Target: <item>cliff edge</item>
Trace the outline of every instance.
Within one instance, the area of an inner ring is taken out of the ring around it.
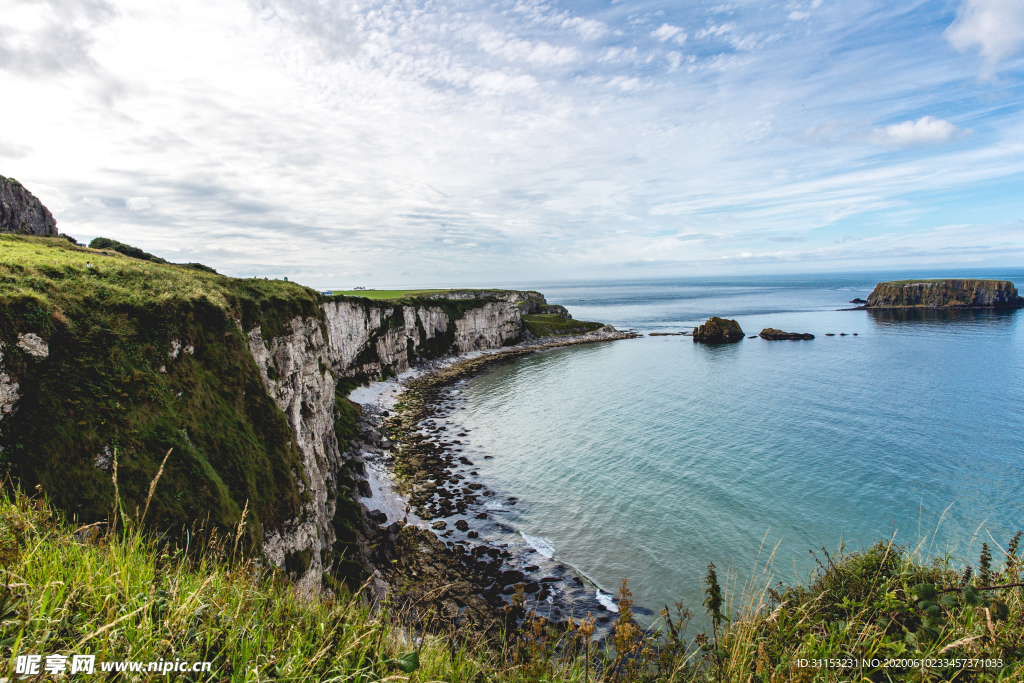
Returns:
[[[58,234],[56,222],[51,213],[42,203],[17,180],[0,176],[0,233],[7,232],[30,235],[53,236]]]
[[[40,487],[54,507],[76,516],[79,523],[103,521],[116,504],[129,511],[149,507],[145,525],[174,537],[201,519],[206,528],[236,536],[291,579],[294,589],[307,596],[336,581],[362,583],[361,569],[352,562],[360,532],[359,499],[363,494],[359,409],[346,398],[362,382],[396,376],[414,365],[451,354],[513,346],[527,336],[518,294],[481,289],[469,297],[403,298],[399,301],[324,295],[288,281],[232,278],[193,268],[131,257],[111,249],[93,249],[46,237],[0,234],[0,469],[27,491]],[[595,338],[613,338],[611,328],[600,328]],[[159,470],[162,474],[155,491],[147,489]],[[533,303],[548,305],[538,293]]]
[[[879,283],[869,296],[865,308],[871,309],[916,308],[944,309],[953,308],[1024,308],[1024,298],[1020,297],[1013,283],[1003,280],[950,279],[940,280],[910,280]]]

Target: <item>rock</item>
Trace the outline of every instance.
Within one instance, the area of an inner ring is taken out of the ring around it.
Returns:
[[[867,304],[867,301],[864,300],[859,298],[854,298],[854,299],[849,302],[849,303],[856,304]]]
[[[431,524],[432,529],[439,530],[443,530],[447,528],[447,524],[444,520],[439,520]]]
[[[359,480],[357,483],[357,488],[358,494],[362,497],[369,498],[373,496],[372,490],[368,481],[364,480]]]
[[[42,338],[32,332],[27,334],[19,334],[16,346],[36,359],[46,358],[49,354],[48,346]]]
[[[46,236],[56,236],[58,232],[55,220],[49,210],[17,180],[0,176],[0,232],[11,232],[20,234]]]
[[[1024,298],[1020,297],[1012,282],[1003,280],[948,279],[944,280],[910,280],[879,283],[868,298],[866,307],[870,309],[899,308],[928,308],[937,309],[960,308],[1024,308]]]
[[[814,335],[807,333],[799,333],[787,332],[774,328],[765,328],[760,332],[759,336],[766,340],[807,340],[814,339]]]
[[[370,521],[378,525],[381,525],[387,522],[387,515],[383,511],[377,510],[369,510],[366,514],[366,518]]]
[[[744,334],[737,321],[725,319],[718,317],[711,317],[702,325],[694,329],[692,334],[694,342],[713,343],[721,343],[738,341],[744,338]]]
[[[455,526],[457,530],[463,531],[467,531],[469,527],[465,519],[460,519],[455,522]]]
[[[831,337],[836,335],[833,333],[826,333],[825,336]]]
[[[474,539],[479,537],[479,533],[475,531],[469,531],[467,535],[468,538]]]
[[[500,576],[502,583],[506,585],[513,585],[522,581],[525,576],[523,572],[515,570],[502,571]]]

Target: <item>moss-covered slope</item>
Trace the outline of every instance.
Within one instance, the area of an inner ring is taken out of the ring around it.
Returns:
[[[299,464],[288,422],[264,388],[243,333],[256,325],[271,339],[293,316],[322,316],[317,293],[297,285],[277,281],[233,279],[177,266],[136,260],[111,251],[99,252],[54,239],[0,235],[0,336],[3,370],[18,397],[11,413],[0,415],[0,468],[29,490],[39,484],[56,505],[87,521],[106,518],[114,501],[111,457],[117,452],[119,494],[129,514],[142,504],[166,450],[173,448],[149,510],[146,522],[172,531],[206,516],[214,526],[236,526],[248,501],[249,533],[258,541],[263,524],[273,526],[295,515],[300,504],[296,480]],[[45,345],[46,358],[26,352],[25,335],[36,335]]]

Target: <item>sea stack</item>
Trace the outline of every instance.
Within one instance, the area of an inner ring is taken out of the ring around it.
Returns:
[[[1016,288],[1011,281],[967,279],[946,279],[942,280],[910,280],[879,283],[869,296],[865,308],[872,309],[916,308],[940,309],[971,308],[1024,308],[1024,299],[1019,296]]]
[[[710,317],[703,325],[694,328],[692,335],[694,342],[711,343],[722,343],[738,341],[744,339],[744,333],[736,320],[725,319],[718,317]]]

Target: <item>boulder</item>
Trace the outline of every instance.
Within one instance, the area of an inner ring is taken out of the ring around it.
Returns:
[[[766,340],[807,340],[814,339],[814,335],[807,333],[801,333],[785,332],[781,330],[773,328],[765,328],[760,332],[759,336]]]
[[[858,297],[853,299],[848,303],[857,304],[867,304],[867,301]]]
[[[55,220],[49,210],[17,180],[0,176],[0,232],[10,232],[29,235],[56,236],[58,232]]]
[[[743,339],[745,335],[737,321],[715,317],[711,317],[701,326],[694,328],[692,335],[694,342],[715,343],[733,342]]]

